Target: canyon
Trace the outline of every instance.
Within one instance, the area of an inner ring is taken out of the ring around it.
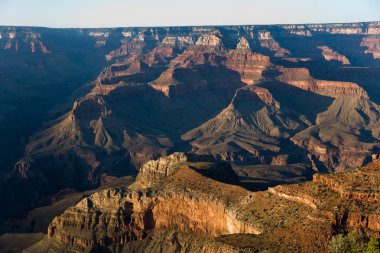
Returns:
[[[286,250],[296,252],[327,251],[327,241],[338,231],[362,230],[368,236],[379,237],[377,178],[377,160],[368,165],[380,151],[380,59],[379,54],[380,22],[342,24],[262,25],[183,27],[57,29],[33,27],[0,27],[0,169],[1,225],[0,247],[5,236],[27,234],[23,248],[27,252],[39,252],[43,249],[55,252],[69,251],[152,252],[187,250],[191,252],[242,252],[279,250],[276,245],[281,241]],[[295,245],[291,235],[306,244]],[[249,246],[241,248],[237,243],[242,241]]]

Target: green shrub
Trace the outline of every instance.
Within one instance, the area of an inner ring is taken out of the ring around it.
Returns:
[[[371,238],[371,240],[370,240],[366,249],[365,253],[380,253],[380,239],[378,238]]]
[[[333,236],[329,242],[328,248],[330,253],[337,253],[350,252],[350,243],[348,239],[343,234],[340,234]]]
[[[364,235],[360,235],[354,232],[351,232],[346,235],[340,234],[339,234],[332,237],[328,245],[329,249],[329,252],[334,253],[362,253],[366,252],[367,245],[368,239]]]
[[[347,237],[349,241],[350,245],[350,252],[355,253],[364,253],[366,249],[368,241],[368,238],[365,236],[361,234],[360,235],[354,232],[351,232],[347,234]]]

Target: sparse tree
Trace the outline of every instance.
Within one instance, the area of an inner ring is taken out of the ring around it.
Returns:
[[[328,248],[330,253],[337,253],[350,252],[350,243],[348,239],[342,234],[338,234],[334,236],[333,236],[329,242]]]
[[[363,253],[366,251],[368,239],[363,235],[353,232],[351,232],[346,235],[340,234],[333,236],[330,241],[328,246],[329,248],[329,252],[334,253]]]

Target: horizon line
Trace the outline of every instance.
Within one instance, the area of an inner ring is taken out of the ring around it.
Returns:
[[[132,28],[167,28],[190,27],[227,27],[250,26],[275,26],[298,25],[318,25],[341,24],[347,24],[376,23],[380,23],[380,20],[374,20],[370,21],[364,21],[342,22],[317,22],[295,23],[279,23],[257,24],[233,24],[235,25],[227,24],[221,24],[215,25],[217,24],[205,25],[170,25],[136,26],[106,26],[92,27],[88,26],[82,27],[58,27],[38,25],[4,25],[0,24],[0,27],[20,27],[35,28],[58,29],[109,29]]]

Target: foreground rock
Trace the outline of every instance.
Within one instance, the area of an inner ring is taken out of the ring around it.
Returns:
[[[212,238],[220,235],[237,233],[260,234],[261,232],[248,222],[242,219],[237,211],[240,202],[244,202],[251,192],[230,184],[238,182],[237,177],[229,165],[225,163],[191,162],[195,158],[181,153],[176,153],[171,156],[147,163],[143,167],[135,184],[128,188],[110,189],[94,194],[78,203],[75,207],[70,208],[53,220],[48,229],[48,237],[51,242],[51,247],[60,251],[59,245],[67,245],[68,249],[86,251],[110,247],[134,247],[128,243],[145,239],[152,231],[171,230]],[[30,249],[39,251],[47,242],[43,241]],[[154,239],[157,235],[151,235]]]
[[[112,252],[163,252],[159,250],[191,250],[191,252],[242,252],[246,250],[272,251],[280,249],[295,252],[327,252],[327,241],[334,232],[342,230],[356,230],[371,236],[380,237],[380,222],[378,210],[378,184],[380,164],[375,163],[352,172],[338,173],[334,175],[315,175],[314,180],[310,183],[274,187],[265,192],[251,192],[235,185],[236,177],[229,165],[225,163],[195,162],[195,158],[182,153],[176,153],[170,156],[146,163],[134,184],[128,188],[112,188],[91,195],[53,220],[48,229],[48,234],[42,241],[27,249],[26,252],[38,252],[49,249],[53,252],[70,252],[98,250],[108,250]]]

